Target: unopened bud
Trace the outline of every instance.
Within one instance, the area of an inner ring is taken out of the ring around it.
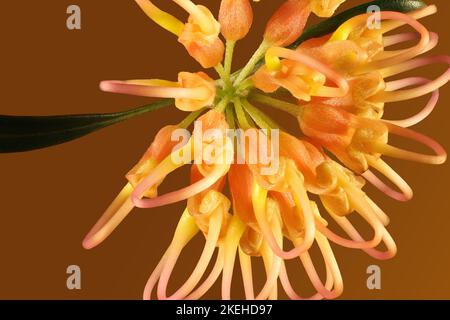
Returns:
[[[286,0],[281,6],[273,15],[267,24],[264,36],[266,41],[275,46],[287,46],[293,43],[301,36],[311,11],[309,3],[309,0]]]
[[[219,20],[221,27],[221,32],[225,38],[230,41],[236,41],[240,40],[245,37],[248,33],[251,27],[253,20],[253,11],[249,0],[222,0],[219,15]]]

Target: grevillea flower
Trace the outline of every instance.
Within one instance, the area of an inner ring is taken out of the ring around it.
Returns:
[[[394,199],[405,201],[412,198],[412,189],[383,159],[391,157],[431,164],[440,164],[446,161],[446,152],[437,142],[408,128],[427,118],[439,100],[438,89],[450,80],[450,69],[434,80],[416,77],[392,81],[390,77],[433,63],[450,64],[449,56],[423,57],[439,43],[437,35],[429,31],[417,20],[437,12],[434,5],[407,13],[381,11],[380,29],[368,28],[369,13],[346,20],[334,33],[306,41],[297,47],[289,47],[300,37],[311,12],[322,17],[331,16],[343,0],[286,0],[268,22],[261,45],[243,68],[231,74],[235,43],[247,36],[253,21],[252,4],[247,0],[222,0],[218,19],[205,7],[188,0],[172,0],[190,14],[186,24],[158,8],[150,0],[135,0],[151,19],[177,36],[190,55],[205,68],[214,68],[221,79],[215,80],[202,71],[194,73],[180,72],[176,82],[156,80],[103,81],[100,86],[103,91],[151,97],[173,98],[176,108],[190,113],[182,123],[163,127],[141,159],[126,176],[128,182],[83,241],[84,247],[90,249],[104,241],[134,207],[151,208],[186,200],[186,208],[182,214],[172,241],[148,280],[144,293],[144,299],[200,299],[221,278],[223,299],[230,299],[236,261],[238,256],[246,299],[277,299],[281,287],[290,299],[334,299],[343,293],[343,280],[331,244],[364,251],[375,259],[389,259],[396,255],[397,247],[387,229],[389,218],[363,190],[367,181]],[[191,275],[175,292],[168,293],[169,282],[182,252],[198,233],[205,237],[205,245]],[[429,94],[432,98],[421,112],[405,120],[383,120],[383,112],[388,103],[412,99]],[[297,292],[289,278],[286,260],[299,259],[316,292],[308,297]],[[191,165],[191,184],[176,191],[160,195],[157,189],[167,176],[184,165]],[[297,119],[302,135],[298,137],[282,129],[255,104],[276,108]],[[393,134],[428,146],[434,154],[422,154],[395,146],[389,141]],[[266,272],[263,288],[255,292],[252,263],[261,258]],[[372,238],[365,239],[350,221],[358,214],[373,230]],[[388,51],[390,46],[417,39],[417,44],[406,49]],[[316,243],[324,261],[314,262],[309,252]],[[411,26],[413,32],[390,35],[385,34],[404,25]],[[196,119],[191,135],[181,141],[177,130],[189,128]],[[325,265],[326,278],[322,280],[316,268],[317,263]],[[399,189],[392,188],[371,170],[381,173]],[[215,131],[209,139],[197,134],[200,129]],[[245,142],[253,137],[260,143],[255,147]],[[329,223],[332,219],[341,230],[333,230]],[[230,136],[230,129],[239,129],[239,134]],[[274,156],[266,159],[263,151]],[[226,45],[221,41],[220,32],[226,40]]]

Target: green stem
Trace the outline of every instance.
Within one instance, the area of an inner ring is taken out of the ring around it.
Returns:
[[[231,85],[230,78],[232,66],[233,56],[234,51],[236,43],[235,41],[227,41],[226,44],[226,49],[224,65],[224,81],[229,85]]]
[[[226,120],[228,124],[231,129],[235,129],[236,128],[235,117],[233,109],[231,105],[228,105],[225,111]]]
[[[234,82],[234,87],[238,87],[243,80],[247,78],[247,77],[253,70],[255,66],[262,58],[267,50],[270,46],[270,44],[264,40],[259,47],[255,52],[247,64],[240,72],[237,78]]]
[[[227,97],[225,97],[218,103],[214,109],[219,112],[222,113],[224,112],[226,108],[229,103],[229,98]]]
[[[252,128],[252,126],[248,121],[244,110],[242,106],[241,100],[237,98],[233,101],[238,122],[240,128],[244,129],[245,130]]]
[[[236,91],[238,94],[246,91],[247,90],[252,89],[250,88],[254,87],[254,84],[251,78],[249,77],[244,80],[243,80],[239,86]]]
[[[304,107],[297,105],[262,94],[258,93],[254,93],[249,96],[249,98],[255,101],[274,108],[288,113],[295,117],[297,117],[301,115],[303,108]]]
[[[225,74],[225,70],[222,64],[220,62],[218,65],[214,67],[214,68],[221,79],[224,80],[226,78]]]
[[[278,129],[279,125],[273,120],[259,109],[255,107],[251,104],[245,99],[244,100],[243,98],[242,103],[245,109],[260,128],[269,130],[274,129]]]
[[[202,108],[202,109],[192,112],[190,112],[188,116],[179,123],[178,127],[183,129],[187,129],[202,113],[206,110],[206,108]]]

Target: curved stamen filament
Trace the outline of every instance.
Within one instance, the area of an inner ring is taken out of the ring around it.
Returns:
[[[409,33],[404,33],[387,36],[383,36],[383,42],[384,48],[385,48],[398,44],[413,40],[415,40],[419,37],[416,33],[408,32]]]
[[[290,187],[290,191],[293,197],[298,215],[303,217],[305,225],[305,234],[304,241],[298,246],[287,252],[282,250],[278,244],[268,222],[266,215],[266,207],[267,191],[260,187],[256,181],[255,181],[253,190],[252,199],[255,215],[264,237],[276,255],[284,259],[292,259],[297,257],[303,252],[307,251],[311,246],[313,244],[315,231],[315,221],[310,202],[307,195],[307,192],[295,168],[292,168],[293,164],[289,163],[286,174]]]
[[[148,85],[144,84],[149,80],[139,80],[125,81],[109,80],[100,82],[100,88],[102,91],[116,93],[124,94],[147,97],[172,98],[179,99],[205,100],[209,98],[211,94],[211,91],[204,87],[185,88],[177,86],[168,86]]]
[[[420,40],[417,45],[394,56],[386,59],[373,61],[365,66],[359,72],[363,73],[399,63],[412,58],[420,54],[429,43],[430,41],[430,35],[427,29],[417,21],[409,16],[398,12],[388,11],[382,11],[380,14],[382,20],[386,20],[386,19],[403,21],[417,31],[421,35]],[[365,14],[353,18],[344,23],[332,36],[329,41],[347,40],[354,28],[366,24],[371,14]]]
[[[163,178],[176,169],[182,166],[185,163],[174,163],[173,161],[172,154],[164,160],[136,187],[131,196],[132,200],[136,207],[141,208],[152,208],[174,203],[185,200],[194,196],[209,188],[228,172],[230,164],[228,164],[225,159],[222,164],[215,164],[213,170],[205,177],[187,187],[150,199],[141,199],[147,190],[151,188]],[[225,147],[221,152],[219,157],[227,153],[232,154],[232,144],[228,139]],[[190,142],[180,151],[183,152],[194,146],[191,139]],[[190,155],[193,154],[191,149]]]
[[[325,226],[320,220],[316,220],[316,226],[319,232],[323,234],[331,241],[339,245],[347,248],[356,249],[360,249],[376,247],[381,241],[382,235],[381,230],[377,224],[375,219],[371,219],[367,221],[371,224],[374,229],[375,233],[373,239],[369,240],[353,241],[354,240],[344,238],[338,235]],[[343,218],[336,215],[331,212],[329,212],[334,219],[338,219]]]
[[[154,288],[157,283],[163,269],[167,256],[167,251],[166,251],[156,267],[153,271],[148,280],[144,289],[143,296],[143,300],[151,300],[153,291]]]
[[[85,237],[82,244],[85,249],[90,249],[98,245],[106,239],[131,211],[134,207],[130,197],[133,189],[132,185],[129,182],[121,191],[111,204],[106,210],[102,216]]]
[[[186,246],[199,231],[195,219],[189,214],[187,207],[183,213],[177,226],[175,231],[171,246],[168,248],[155,269],[154,270],[148,280],[143,295],[145,300],[151,300],[152,292],[154,287],[158,281],[165,266],[172,249],[172,244],[176,242],[180,249],[181,247],[180,252]]]
[[[386,19],[403,20],[417,31],[420,35],[420,39],[418,43],[414,46],[406,50],[402,50],[396,55],[382,60],[378,60],[374,61],[363,68],[365,71],[370,70],[374,70],[397,64],[412,58],[426,51],[429,45],[431,38],[429,31],[420,23],[416,20],[404,14],[396,12],[381,12],[381,18]]]
[[[209,225],[208,233],[204,249],[198,262],[193,272],[186,282],[171,296],[167,297],[166,293],[169,280],[176,263],[181,252],[185,245],[182,241],[181,244],[175,237],[168,251],[167,255],[166,262],[161,273],[160,279],[158,283],[157,293],[159,299],[179,300],[185,297],[191,292],[201,279],[207,268],[216,248],[220,233],[222,224],[222,213],[220,207],[213,212]]]
[[[428,16],[435,14],[437,11],[437,7],[434,5],[427,6],[427,7],[407,13],[407,15],[416,20],[419,20]],[[384,34],[394,30],[405,25],[407,23],[404,21],[395,20],[391,20],[389,21],[384,21],[382,24],[381,28],[381,32]]]
[[[432,113],[436,106],[439,100],[439,89],[433,91],[429,101],[421,111],[414,115],[408,118],[401,120],[384,120],[387,122],[403,127],[410,127],[415,125],[419,123],[428,117]],[[387,90],[392,91],[399,89],[410,86],[430,83],[432,81],[425,78],[415,77],[413,78],[408,78],[401,80],[394,81],[387,83]]]
[[[324,298],[317,292],[310,297],[306,298],[301,297],[295,290],[292,285],[288,276],[286,267],[284,262],[283,262],[280,273],[280,281],[284,290],[290,299],[295,300],[320,300]],[[333,279],[331,275],[330,268],[326,265],[326,280],[325,287],[327,290],[331,290],[333,286]]]
[[[141,8],[148,17],[163,28],[171,32],[177,36],[181,34],[185,24],[173,16],[161,10],[157,7],[149,0],[135,0],[136,2]]]
[[[194,300],[199,299],[215,284],[221,273],[224,267],[225,259],[225,254],[223,246],[220,246],[215,265],[214,266],[209,275],[202,284],[186,297],[186,300]]]
[[[225,241],[224,249],[225,261],[223,270],[222,283],[222,300],[231,300],[231,284],[232,280],[236,254],[239,244],[240,239],[242,235],[245,230],[245,225],[237,216],[233,216],[232,220],[229,227]]]
[[[199,299],[214,285],[221,273],[223,269],[224,263],[224,251],[223,246],[220,246],[215,265],[208,276],[201,285],[200,285],[184,299],[189,300],[195,300]],[[152,292],[162,272],[166,260],[167,254],[167,250],[152,273],[148,280],[144,290],[143,297],[144,300],[151,300]]]
[[[239,247],[239,258],[244,288],[245,294],[247,300],[254,300],[254,288],[253,283],[252,268],[251,257],[249,256]]]
[[[376,142],[367,147],[374,152],[379,153],[392,157],[401,159],[435,165],[445,163],[447,156],[447,154],[444,148],[434,140],[426,136],[406,128],[399,127],[390,123],[386,123],[390,133],[416,141],[431,149],[436,155],[426,155],[402,149],[383,143]]]
[[[383,102],[394,102],[412,99],[428,94],[440,88],[450,81],[450,67],[446,72],[434,80],[426,83],[422,86],[411,89],[395,91],[387,91],[379,93],[371,98],[372,101]],[[435,57],[418,58],[396,66],[391,67],[381,71],[385,77],[394,75],[420,67],[435,63],[443,63],[450,64],[450,56],[437,56]]]
[[[153,179],[149,179],[148,181],[144,180],[142,186],[138,186],[132,196],[132,200],[138,208],[152,208],[174,203],[185,200],[194,196],[209,188],[228,172],[229,165],[216,165],[209,175],[194,183],[187,187],[160,196],[155,198],[147,199],[142,199],[138,196],[141,190],[147,190],[153,186]],[[147,184],[151,187],[146,188]]]
[[[343,283],[339,268],[327,238],[318,232],[316,234],[316,240],[319,246],[319,248],[323,256],[327,271],[327,277],[329,272],[332,279],[332,286],[335,289],[331,290],[331,286],[327,286],[328,283],[323,284],[312,261],[311,257],[308,252],[305,252],[300,255],[300,259],[314,287],[322,297],[329,299],[333,299],[341,295],[343,288]],[[293,240],[294,244],[300,240],[296,240]]]
[[[303,245],[288,252],[283,251],[283,250],[277,242],[271,228],[266,216],[266,207],[267,191],[262,188],[255,181],[254,185],[255,185],[252,197],[253,204],[255,215],[262,233],[265,239],[276,255],[285,259],[292,259],[297,257],[302,252],[308,250],[312,242],[304,244]],[[309,199],[308,202],[309,205]]]
[[[401,201],[409,201],[413,196],[413,192],[411,188],[403,178],[385,162],[381,159],[370,156],[366,156],[367,160],[370,166],[376,170],[381,173],[387,178],[401,191],[399,192],[393,189],[387,185],[372,172],[367,170],[364,174],[363,172],[363,177],[372,184],[378,189],[390,197],[396,200]]]
[[[357,242],[342,237],[338,235],[332,231],[327,227],[327,222],[321,218],[320,214],[318,210],[317,206],[314,206],[316,211],[316,226],[319,232],[326,236],[330,240],[335,243],[346,248],[359,249],[365,248],[376,247],[381,241],[382,236],[380,227],[378,221],[374,218],[376,214],[362,214],[363,218],[370,224],[374,231],[374,238],[368,241]],[[331,209],[325,206],[325,208],[330,215],[335,219],[339,219],[340,217],[334,213]]]
[[[257,295],[256,300],[263,300],[268,298],[272,299],[276,299],[277,291],[277,281],[281,269],[282,259],[274,254],[267,242],[263,242],[261,249],[267,276],[267,280],[260,293]],[[279,246],[282,247],[283,237],[279,217],[274,217],[273,225],[275,238]]]
[[[372,248],[365,248],[363,249],[366,253],[375,258],[381,260],[387,260],[395,256],[397,251],[396,245],[392,238],[385,228],[383,230],[383,236],[382,240],[387,248],[386,252],[382,252],[376,249]],[[353,240],[357,241],[361,241],[363,240],[361,236],[352,224],[344,217],[341,219],[336,221],[341,227]]]
[[[333,299],[341,295],[343,291],[343,282],[339,267],[331,247],[329,242],[326,237],[319,232],[316,236],[316,240],[318,244],[324,258],[327,268],[330,268],[332,276],[334,281],[334,286],[333,284],[334,289],[330,293],[331,298]]]
[[[271,267],[273,267],[275,257],[265,241],[264,240],[262,244],[260,250],[263,261],[265,272],[268,279],[263,289],[264,292],[264,296],[261,296],[261,292],[254,300],[276,300],[278,293],[278,287],[276,282],[271,281],[271,286],[268,286],[269,278],[272,273]],[[281,261],[279,257],[276,258]],[[281,268],[281,262],[280,265]]]
[[[373,211],[376,215],[376,216],[385,227],[390,224],[390,219],[384,211],[370,198],[366,196],[366,200],[370,206],[373,210]]]
[[[331,231],[319,221],[318,229],[332,241],[345,247],[352,248],[357,248],[361,249],[375,247],[382,241],[382,238],[384,227],[380,220],[376,211],[368,200],[371,200],[362,191],[351,184],[340,169],[337,168],[336,173],[339,180],[339,183],[344,189],[351,205],[371,226],[374,232],[373,240],[368,241],[361,239],[357,242],[342,238]],[[341,217],[335,214],[330,209],[326,208],[332,218],[338,222],[347,218]]]
[[[278,69],[279,58],[287,59],[298,62],[324,75],[338,86],[337,88],[322,86],[314,92],[314,95],[324,97],[344,97],[349,91],[349,85],[345,78],[338,73],[319,61],[311,57],[300,52],[280,47],[271,47],[266,54],[266,60],[270,69]]]
[[[381,251],[373,248],[365,249],[364,251],[372,257],[379,260],[388,260],[392,258],[396,255],[397,251],[397,247],[395,242],[392,237],[388,232],[386,229],[384,232],[383,238],[383,242],[386,247],[386,251]]]
[[[168,156],[152,170],[150,174],[139,183],[130,196],[135,204],[144,204],[139,201],[143,196],[147,190],[156,184],[163,179],[169,174],[178,168],[186,164],[181,161],[174,162],[174,154],[177,153],[180,155],[184,155],[187,151],[191,157],[188,161],[192,161],[192,156],[193,142],[191,138],[188,143],[180,149]],[[181,156],[178,160],[183,159]]]
[[[410,50],[411,49],[401,49],[403,50],[384,51],[378,54],[374,57],[374,61],[377,61],[394,57],[398,55],[403,54]],[[417,55],[421,55],[430,51],[436,47],[439,41],[439,38],[437,34],[433,32],[430,32],[430,40],[428,43]],[[406,42],[409,39],[407,39],[409,34],[404,34],[404,38]],[[414,38],[414,40],[418,38],[417,34]],[[391,36],[394,37],[396,36]]]

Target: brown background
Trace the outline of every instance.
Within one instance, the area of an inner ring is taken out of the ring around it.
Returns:
[[[145,211],[136,209],[106,242],[92,251],[82,249],[81,240],[124,183],[124,175],[136,162],[162,124],[175,123],[184,115],[169,108],[106,129],[79,140],[48,149],[20,154],[1,155],[0,298],[50,299],[139,299],[148,276],[169,243],[183,204]],[[179,70],[195,71],[200,68],[185,52],[173,36],[157,27],[147,19],[132,1],[76,0],[70,1],[28,1],[26,5],[19,1],[3,2],[0,25],[2,43],[1,56],[1,114],[40,115],[119,111],[146,103],[148,99],[102,93],[98,89],[98,82],[103,79],[120,79],[154,77],[175,79]],[[333,246],[344,277],[346,299],[446,299],[450,298],[450,260],[449,243],[450,203],[447,185],[450,178],[449,164],[436,167],[397,161],[390,162],[408,180],[415,190],[415,197],[410,203],[397,203],[368,188],[368,192],[386,211],[392,219],[389,229],[396,240],[400,252],[394,260],[378,262],[363,253]],[[442,92],[440,104],[434,114],[416,128],[435,138],[446,147],[450,146],[447,118],[450,114],[450,90],[447,86]],[[250,36],[238,47],[239,57],[236,61],[242,65],[258,43],[264,23],[280,1],[265,1],[255,5],[255,26]],[[441,33],[441,42],[435,52],[449,53],[448,28],[448,1],[436,0],[441,12],[426,22],[430,29]],[[66,9],[69,4],[79,4],[82,10],[82,31],[68,31],[65,26]],[[412,114],[422,106],[426,99],[418,99],[404,104],[388,105],[386,114],[391,117]],[[82,267],[82,291],[66,290],[66,267],[72,263]],[[382,291],[369,291],[366,287],[366,268],[373,263],[382,267]],[[169,179],[166,190],[187,182],[187,173],[183,172]],[[179,278],[195,261],[196,253],[182,256],[183,265],[177,273]],[[290,271],[292,280],[303,281],[302,270]],[[429,77],[443,71],[443,66],[425,70]],[[240,275],[236,275],[236,297],[241,297]],[[216,1],[197,1],[211,4],[215,13],[220,3]],[[208,298],[218,297],[219,286],[215,286]],[[347,6],[365,2],[349,0]],[[199,238],[193,248],[198,249],[202,242]],[[168,4],[173,11],[180,12],[174,5]]]

